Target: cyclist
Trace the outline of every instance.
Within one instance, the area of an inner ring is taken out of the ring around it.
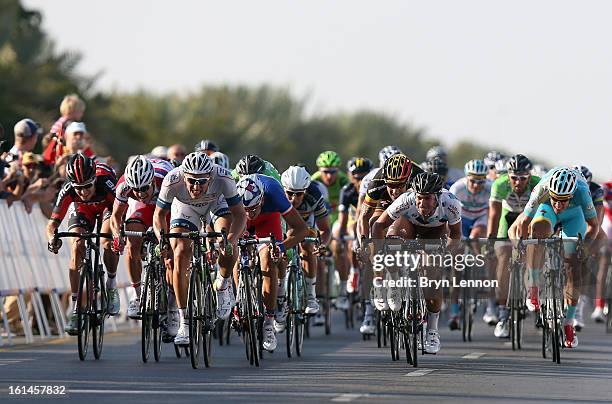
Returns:
[[[102,163],[97,163],[92,159],[80,152],[71,156],[66,166],[66,173],[67,181],[60,191],[53,212],[46,229],[49,250],[57,254],[62,245],[61,239],[54,239],[54,235],[70,208],[70,216],[68,226],[69,231],[83,233],[94,231],[96,219],[99,215],[102,221],[101,232],[109,232],[110,226],[109,219],[115,197],[115,189],[117,181],[115,173],[112,168]],[[77,335],[77,319],[76,308],[79,283],[79,271],[85,252],[85,243],[83,239],[73,238],[69,272],[71,291],[71,298],[74,309],[65,328],[66,332],[71,335]],[[108,303],[108,313],[112,315],[118,314],[120,307],[120,300],[116,282],[116,273],[118,257],[111,249],[111,240],[102,238],[103,258],[107,273],[106,287],[109,296]]]
[[[485,156],[483,160],[484,164],[488,167],[487,179],[493,181],[497,178],[498,174],[496,172],[496,166],[497,162],[505,158],[505,157],[502,153],[495,151],[489,151]]]
[[[435,157],[430,160],[426,160],[421,166],[426,172],[437,173],[443,179],[444,183],[444,188],[449,190],[454,182],[448,179],[448,172],[449,170],[446,161],[439,157]]]
[[[218,152],[220,151],[217,145],[210,140],[208,139],[203,139],[202,141],[198,142],[195,146],[194,151],[198,152],[202,152],[206,154],[210,157],[214,152]]]
[[[533,190],[523,212],[524,214],[517,219],[517,229],[518,237],[544,239],[550,238],[561,227],[561,234],[565,237],[576,237],[580,234],[584,239],[593,241],[596,237],[599,230],[596,211],[591,198],[588,185],[580,173],[568,167],[555,167],[545,174]],[[572,348],[578,346],[578,340],[575,334],[573,324],[578,299],[574,277],[578,270],[573,264],[568,272],[567,284],[565,290],[565,298],[567,306],[564,323],[565,347]],[[530,277],[529,295],[526,302],[529,311],[539,310],[538,284],[540,268],[543,262],[543,249],[538,246],[528,246],[533,248],[527,249],[527,267]]]
[[[360,183],[363,179],[373,168],[373,164],[368,158],[362,157],[354,157],[347,163],[347,170],[351,182],[343,187],[341,191],[338,210],[339,214],[337,224],[333,230],[335,236],[340,239],[348,234],[356,237],[356,222]],[[358,272],[356,269],[356,261],[350,253],[351,249],[343,249],[344,252],[339,256],[338,263],[338,270],[341,282],[340,289],[340,295],[336,301],[336,307],[340,309],[348,309],[349,303],[346,294],[357,290],[358,280]],[[348,276],[350,266],[350,279]]]
[[[228,170],[230,169],[230,165],[229,158],[226,154],[216,151],[218,152],[213,152],[210,156],[214,163]]]
[[[365,176],[361,182],[359,189],[359,196],[358,209],[361,205],[366,195],[368,187],[371,181],[374,177],[383,167],[387,159],[396,154],[402,153],[401,149],[396,146],[391,145],[383,147],[380,151],[378,155],[379,159],[379,167],[371,169],[369,173]]]
[[[395,199],[408,190],[409,184],[416,175],[424,171],[403,153],[391,155],[386,161],[383,167],[370,182],[364,201],[361,207],[357,225],[360,238],[364,238],[370,236],[370,222],[374,222]],[[365,302],[365,312],[363,322],[360,328],[361,334],[374,334],[373,312],[369,296],[371,292],[373,276],[381,277],[383,273],[377,272],[372,273],[367,267],[363,279],[363,290]],[[380,311],[388,309],[386,288],[373,288],[373,298],[375,307]]]
[[[521,154],[516,154],[509,159],[507,165],[508,173],[502,175],[492,184],[489,205],[489,215],[487,233],[488,237],[495,237],[505,239],[509,238],[509,228],[513,224],[528,202],[531,191],[537,184],[541,178],[531,174],[532,164],[528,158]],[[493,334],[499,338],[507,338],[509,334],[509,310],[507,304],[509,281],[510,276],[509,267],[509,262],[512,252],[512,244],[500,241],[495,243],[495,252],[497,259],[497,273],[496,278],[500,285],[496,290],[499,318]]]
[[[164,179],[158,198],[153,220],[155,233],[160,238],[160,231],[168,232],[166,216],[171,209],[170,232],[181,232],[200,231],[201,221],[210,223],[216,231],[226,231],[228,244],[222,246],[218,260],[220,270],[215,282],[217,301],[217,316],[222,319],[228,319],[234,303],[234,295],[231,290],[232,282],[231,278],[232,270],[237,259],[237,241],[244,231],[246,224],[246,212],[229,171],[213,163],[211,158],[202,152],[193,152],[186,156],[181,165],[169,172]],[[192,241],[185,239],[170,239],[174,257],[173,285],[179,309],[180,325],[174,342],[177,346],[189,343],[189,328],[185,318],[185,309],[187,305],[188,277],[188,270],[193,252]],[[162,251],[165,256],[168,252],[167,243],[162,243]]]
[[[438,146],[434,146],[429,149],[426,154],[426,161],[430,161],[435,158],[438,158],[448,164],[448,155],[445,148],[439,144]],[[448,179],[451,184],[463,177],[463,170],[462,170],[448,166]]]
[[[280,182],[281,178],[279,173],[275,167],[269,162],[260,158],[258,155],[247,155],[240,159],[231,174],[233,178],[237,181],[243,176],[251,174],[262,174],[274,178]]]
[[[312,243],[300,243],[300,252],[302,256],[307,290],[307,301],[306,314],[315,315],[314,325],[321,325],[325,322],[320,312],[319,305],[316,299],[316,285],[317,273],[324,273],[324,262],[317,260],[317,256],[321,254],[331,239],[331,230],[329,224],[329,213],[324,198],[315,181],[311,181],[311,177],[305,168],[300,166],[291,166],[281,175],[281,181],[288,199],[310,228],[318,228],[321,235],[321,248],[316,252]],[[318,269],[323,266],[323,270]]]
[[[277,241],[278,251],[282,253],[298,244],[306,235],[308,231],[307,226],[298,213],[288,200],[280,184],[274,178],[260,174],[250,174],[242,178],[237,185],[238,193],[241,197],[247,213],[247,231],[259,238],[269,237],[271,233]],[[260,266],[263,277],[263,302],[265,310],[263,348],[268,351],[276,349],[277,343],[275,332],[282,332],[285,327],[286,308],[285,285],[285,272],[284,261],[273,259],[277,254],[266,245],[262,245],[259,250]],[[281,215],[289,226],[286,239],[283,239],[283,232],[281,226]],[[234,273],[235,284],[238,285],[238,275],[236,266]]]
[[[444,179],[435,173],[420,173],[413,178],[412,185],[412,190],[401,195],[386,209],[373,225],[372,230],[372,238],[381,240],[386,235],[402,236],[407,239],[438,239],[448,237],[452,240],[461,240],[461,202],[451,193],[443,189]],[[427,309],[427,335],[425,343],[425,351],[432,354],[438,353],[440,347],[440,341],[438,329],[438,322],[442,301],[442,289],[424,290]],[[390,288],[389,293],[389,305],[392,310],[399,310],[402,304],[400,292],[394,302],[391,298],[393,290],[401,291],[397,288]],[[431,279],[440,277],[441,267],[428,272],[425,276]]]
[[[454,183],[450,188],[450,192],[454,194],[462,203],[462,233],[464,238],[481,238],[486,236],[489,201],[491,186],[491,181],[486,178],[487,174],[490,170],[482,160],[475,159],[467,162],[464,167],[465,177]],[[451,330],[459,330],[459,307],[456,288],[451,288],[451,309],[450,318],[448,324]],[[495,325],[498,320],[495,310],[495,300],[492,296],[488,302],[486,311],[482,319],[490,325]],[[492,272],[491,278],[495,276]]]
[[[120,234],[122,225],[125,221],[126,230],[144,232],[153,225],[153,214],[164,177],[174,168],[171,162],[159,159],[148,159],[142,155],[138,155],[128,163],[124,173],[119,179],[115,194],[115,200],[111,217],[110,226],[113,237],[113,249],[117,254],[124,250],[124,241]],[[129,237],[126,244],[127,250],[126,260],[129,273],[136,295],[129,303],[127,312],[129,318],[139,319],[141,284],[142,262],[142,238]],[[170,314],[167,324],[167,333],[174,337],[178,329],[178,315],[173,293],[169,294]],[[172,279],[170,271],[167,279]]]

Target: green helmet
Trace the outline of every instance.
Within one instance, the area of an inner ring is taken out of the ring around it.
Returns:
[[[316,164],[319,168],[324,167],[338,167],[341,165],[341,161],[340,157],[336,152],[332,151],[324,151],[317,157]]]

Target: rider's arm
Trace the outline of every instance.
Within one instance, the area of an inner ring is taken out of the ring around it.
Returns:
[[[460,240],[462,236],[461,224],[460,220],[459,222],[451,225],[450,224],[448,225],[449,229],[449,238],[452,240]]]
[[[394,219],[390,217],[388,212],[385,210],[378,218],[373,225],[371,230],[371,234],[373,239],[383,239],[385,236],[385,230],[393,223]]]
[[[292,248],[302,241],[306,236],[308,232],[308,227],[307,225],[299,214],[296,209],[292,207],[288,212],[283,215],[283,217],[289,228],[287,232],[287,238],[283,242],[286,249]]]
[[[228,207],[231,213],[232,219],[231,225],[227,235],[228,241],[233,244],[242,236],[246,227],[247,220],[244,206],[241,202]]]
[[[498,231],[502,210],[502,203],[498,201],[490,200],[489,203],[489,212],[487,234],[488,237],[496,237]]]
[[[329,215],[325,215],[316,219],[316,223],[317,227],[320,231],[321,241],[322,245],[327,245],[330,243],[332,235],[330,226],[329,225]]]
[[[124,215],[127,210],[128,206],[127,204],[119,202],[120,201],[115,201],[113,208],[112,214],[110,219],[110,223],[111,231],[114,237],[118,237],[120,235],[121,223],[122,225]]]
[[[54,236],[55,230],[59,228],[60,222],[52,219],[50,220],[49,220],[47,225],[46,228],[46,233],[48,241],[52,240]]]
[[[596,238],[599,231],[600,226],[597,218],[596,216],[586,220],[587,224],[587,229],[585,235],[585,239],[588,239],[593,240]]]

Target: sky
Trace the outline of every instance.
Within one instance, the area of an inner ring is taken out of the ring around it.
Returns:
[[[272,84],[289,87],[296,96],[309,96],[311,113],[367,108],[389,113],[450,145],[464,139],[547,160],[557,165],[585,163],[599,180],[612,178],[612,159],[606,154],[612,147],[612,23],[612,1],[511,1],[384,1],[336,0],[282,1],[113,0],[84,2],[75,0],[21,0],[25,6],[43,11],[44,27],[61,50],[77,50],[84,56],[78,70],[85,74],[103,73],[96,87],[101,90],[195,91],[203,84]]]

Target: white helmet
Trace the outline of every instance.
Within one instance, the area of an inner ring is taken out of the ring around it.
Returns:
[[[205,174],[210,173],[213,169],[213,161],[205,153],[201,152],[193,152],[186,156],[181,165],[183,172],[189,174]]]
[[[264,192],[264,188],[263,184],[259,178],[257,174],[251,174],[241,178],[237,185],[237,190],[238,194],[242,199],[243,203],[246,208],[251,208],[259,204],[263,198]]]
[[[447,157],[447,153],[444,147],[440,145],[439,145],[431,147],[427,152],[426,155],[426,160],[431,160],[436,157],[440,158],[445,161]]]
[[[284,188],[292,190],[305,190],[309,186],[311,182],[310,175],[304,167],[298,166],[290,166],[286,171],[282,173],[281,182]]]
[[[141,188],[150,184],[153,180],[155,172],[152,164],[144,155],[138,155],[130,161],[125,170],[124,176],[126,184],[131,188]]]
[[[214,163],[226,169],[229,169],[230,165],[229,161],[229,157],[225,154],[221,152],[215,152],[210,155],[210,157]]]
[[[508,163],[509,159],[505,157],[501,159],[500,159],[495,162],[495,166],[496,174],[500,175],[504,174],[508,172]]]
[[[397,154],[402,153],[401,149],[398,147],[393,145],[389,145],[384,147],[380,150],[378,155],[379,159],[379,166],[382,168],[386,160],[392,156],[393,155]]]
[[[572,169],[563,166],[555,171],[550,178],[549,183],[549,193],[561,199],[567,199],[573,195],[576,189],[577,183],[577,172]]]
[[[478,159],[468,161],[465,165],[464,169],[465,175],[485,176],[488,172],[488,168],[483,161]]]

